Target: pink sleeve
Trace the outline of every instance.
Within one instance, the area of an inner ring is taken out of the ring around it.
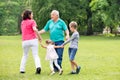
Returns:
[[[37,25],[34,19],[32,22],[32,27],[35,27],[33,26],[37,27]]]

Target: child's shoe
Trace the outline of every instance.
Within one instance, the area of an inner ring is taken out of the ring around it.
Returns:
[[[75,71],[71,71],[70,74],[76,74],[76,72]]]
[[[50,75],[54,75],[55,73],[55,71],[52,71]]]
[[[64,70],[60,69],[59,74],[60,75],[62,75],[63,71]]]
[[[79,74],[81,67],[79,65],[76,69],[76,74]]]

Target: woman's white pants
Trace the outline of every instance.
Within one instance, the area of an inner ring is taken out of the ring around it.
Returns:
[[[34,59],[36,68],[41,67],[40,59],[38,55],[38,40],[36,39],[32,39],[34,40],[30,40],[24,41],[22,42],[23,54],[21,61],[20,67],[20,71],[25,71],[25,67],[28,56],[29,49],[31,48],[33,57]]]

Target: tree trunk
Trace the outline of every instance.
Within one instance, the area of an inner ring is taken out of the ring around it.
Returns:
[[[20,35],[21,33],[21,24],[22,18],[19,14],[18,19],[18,31]]]
[[[87,13],[87,30],[86,35],[93,35],[92,24],[92,13],[90,7],[89,7],[86,9]],[[91,0],[89,0],[89,2],[90,4]],[[89,4],[88,4],[88,5],[89,5]]]

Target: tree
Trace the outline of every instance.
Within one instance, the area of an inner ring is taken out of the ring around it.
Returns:
[[[14,34],[20,32],[21,30],[20,31],[21,16],[22,11],[27,8],[31,8],[30,4],[32,3],[29,3],[33,0],[26,0],[28,1],[24,0],[1,0],[0,5],[0,22],[1,20],[0,27],[1,25],[0,29],[0,33],[1,35],[4,34]]]
[[[6,34],[10,33],[17,32],[17,31],[16,27],[17,23],[15,23],[18,12],[16,6],[17,8],[19,4],[13,1],[9,1],[11,0],[7,1],[7,0],[1,2],[2,6],[1,7],[2,11],[3,11],[1,16],[3,17],[1,17],[2,19],[1,18],[2,22],[0,31],[1,33],[0,34]]]
[[[120,3],[119,0],[92,0],[92,3],[91,1],[90,5],[92,12],[94,15],[92,19],[93,19],[94,24],[102,24],[105,26],[103,27],[108,26],[111,28],[111,31],[114,27],[115,29],[115,26],[119,24],[120,18],[119,19],[120,15],[120,12],[119,14],[120,10],[120,5],[119,7]],[[103,28],[102,26],[101,28]]]
[[[79,0],[73,0],[75,1],[71,0],[45,0],[47,1],[39,0],[35,0],[33,3],[32,9],[35,15],[35,18],[39,26],[40,26],[39,29],[42,29],[43,27],[46,23],[49,18],[50,20],[50,12],[55,9],[59,11],[60,13],[60,17],[65,20],[65,21],[67,24],[72,20],[77,20],[77,18],[78,20],[77,15],[79,11],[78,12],[79,8]]]
[[[87,33],[85,34],[89,35],[93,35],[92,24],[92,14],[91,7],[89,5],[91,2],[91,0],[88,0],[88,4],[87,2],[88,5],[86,9],[87,15]]]
[[[109,26],[111,29],[112,30],[116,28],[116,26],[120,25],[120,1],[118,0],[45,0],[47,1],[41,0],[1,0],[0,5],[0,27],[0,34],[14,33],[18,32],[21,33],[20,26],[22,18],[21,17],[22,12],[26,9],[32,9],[32,10],[34,14],[34,18],[37,22],[39,30],[40,29],[42,29],[46,23],[50,18],[50,12],[55,9],[59,11],[60,13],[60,18],[62,18],[67,24],[67,26],[70,22],[71,21],[77,21],[78,25],[80,26],[78,29],[79,32],[83,34],[90,35],[92,35],[94,31],[101,32],[105,26]]]

